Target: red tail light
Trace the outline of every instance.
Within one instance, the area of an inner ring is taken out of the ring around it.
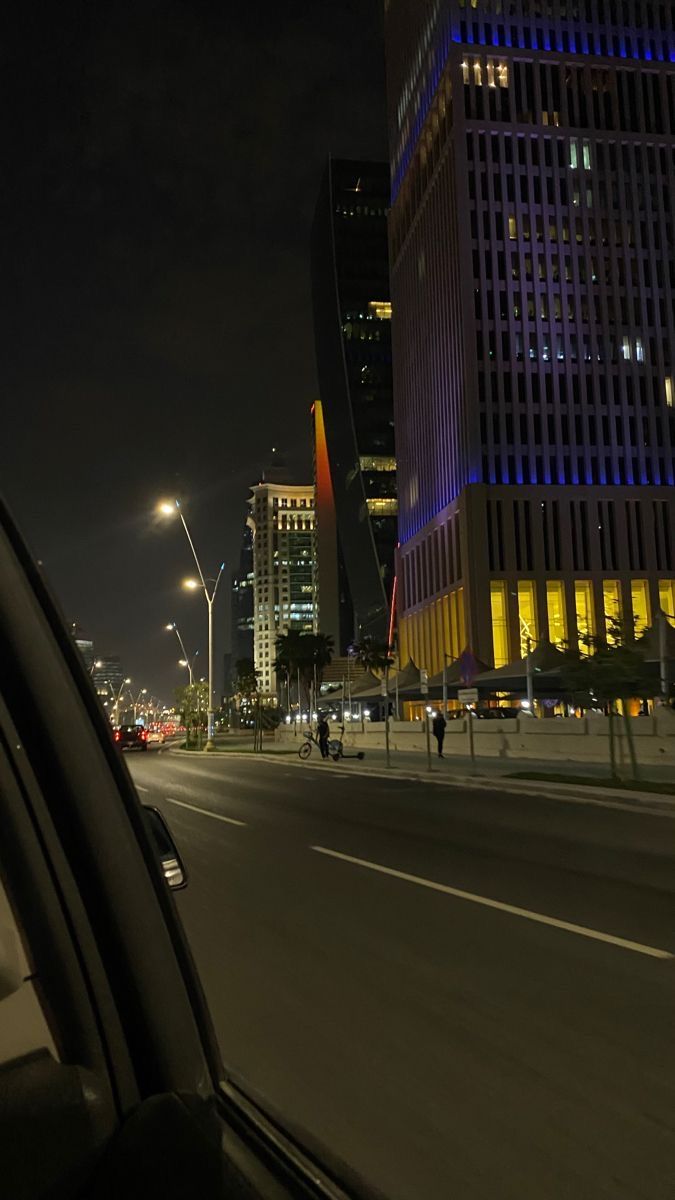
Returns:
[[[119,741],[121,736],[120,732],[115,730],[114,735],[114,740]]]
[[[145,729],[141,731],[141,739],[147,741],[148,737],[148,733]]]

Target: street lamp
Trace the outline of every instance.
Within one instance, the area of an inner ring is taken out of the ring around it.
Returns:
[[[95,670],[99,670],[103,668],[104,664],[102,660],[95,660],[89,669],[90,676],[93,676]]]
[[[179,665],[187,669],[189,673],[189,678],[190,688],[193,684],[193,675],[194,663],[199,652],[197,649],[191,661],[189,658],[184,643],[176,623],[172,622],[165,626],[167,631],[172,631],[176,634],[182,653],[183,657],[178,660]]]
[[[131,678],[125,678],[123,681],[115,697],[113,705],[115,724],[119,725],[119,703],[125,687],[126,686],[131,683]],[[110,681],[106,681],[111,691],[111,695],[115,695],[114,687]]]
[[[134,724],[137,719],[137,714],[138,708],[141,702],[141,698],[147,694],[147,687],[139,690],[138,694],[135,699],[131,694],[131,699],[133,708]]]
[[[202,589],[207,604],[208,614],[208,700],[207,723],[207,739],[205,750],[215,750],[214,735],[215,718],[214,705],[214,653],[213,630],[213,608],[218,586],[225,564],[221,562],[217,577],[208,581],[212,585],[210,591],[205,578],[179,501],[163,502],[159,505],[159,512],[166,516],[179,515],[197,567],[198,579],[186,579],[183,586],[190,590]],[[184,656],[187,661],[187,655],[184,650]]]

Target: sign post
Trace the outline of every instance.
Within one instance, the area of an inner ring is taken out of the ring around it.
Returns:
[[[472,772],[475,768],[475,751],[474,744],[473,717],[470,710],[470,706],[477,703],[479,697],[478,688],[465,688],[463,689],[458,689],[458,700],[465,706],[465,718],[467,722],[469,750]]]
[[[391,766],[390,757],[390,742],[389,719],[389,704],[388,681],[388,674],[389,668],[387,664],[382,682],[382,694],[384,702],[385,741],[386,757],[386,765],[388,769]]]
[[[429,705],[426,703],[428,698],[428,671],[422,668],[420,671],[420,689],[425,705],[425,722],[426,738],[427,760],[428,770],[432,771],[431,758],[431,745]]]

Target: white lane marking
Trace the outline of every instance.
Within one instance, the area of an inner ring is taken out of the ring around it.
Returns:
[[[173,804],[190,810],[223,822],[237,826],[246,826],[246,822],[222,815],[176,799],[165,797],[166,801]]]
[[[375,863],[319,846],[312,846],[311,849],[321,854],[420,886],[489,908],[494,909],[541,924],[546,925],[658,959],[667,960],[675,957],[673,953],[582,926],[475,894]]]
[[[150,789],[149,789],[138,784],[136,784],[136,790],[140,792],[148,793]]]

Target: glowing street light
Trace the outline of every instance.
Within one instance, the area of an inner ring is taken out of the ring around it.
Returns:
[[[193,684],[193,671],[194,663],[200,651],[196,651],[191,661],[188,655],[182,638],[179,630],[175,622],[166,624],[165,629],[170,632],[174,632],[180,645],[183,657],[178,660],[179,665],[187,669],[189,673],[189,682],[191,688]]]
[[[131,683],[131,678],[129,677],[124,679],[117,693],[113,704],[114,718],[115,724],[119,725],[119,705],[121,697],[125,687]],[[106,681],[111,691],[111,695],[115,695],[114,687],[110,681]]]
[[[208,701],[207,724],[207,739],[205,750],[215,750],[214,735],[215,720],[214,703],[214,651],[213,628],[213,609],[219,583],[225,564],[221,563],[216,579],[210,579],[211,590],[207,584],[191,535],[178,500],[172,502],[164,501],[158,505],[158,512],[165,516],[179,516],[197,568],[198,579],[185,579],[182,585],[189,590],[197,590],[201,587],[207,604],[208,614]],[[184,658],[188,657],[183,647]]]

